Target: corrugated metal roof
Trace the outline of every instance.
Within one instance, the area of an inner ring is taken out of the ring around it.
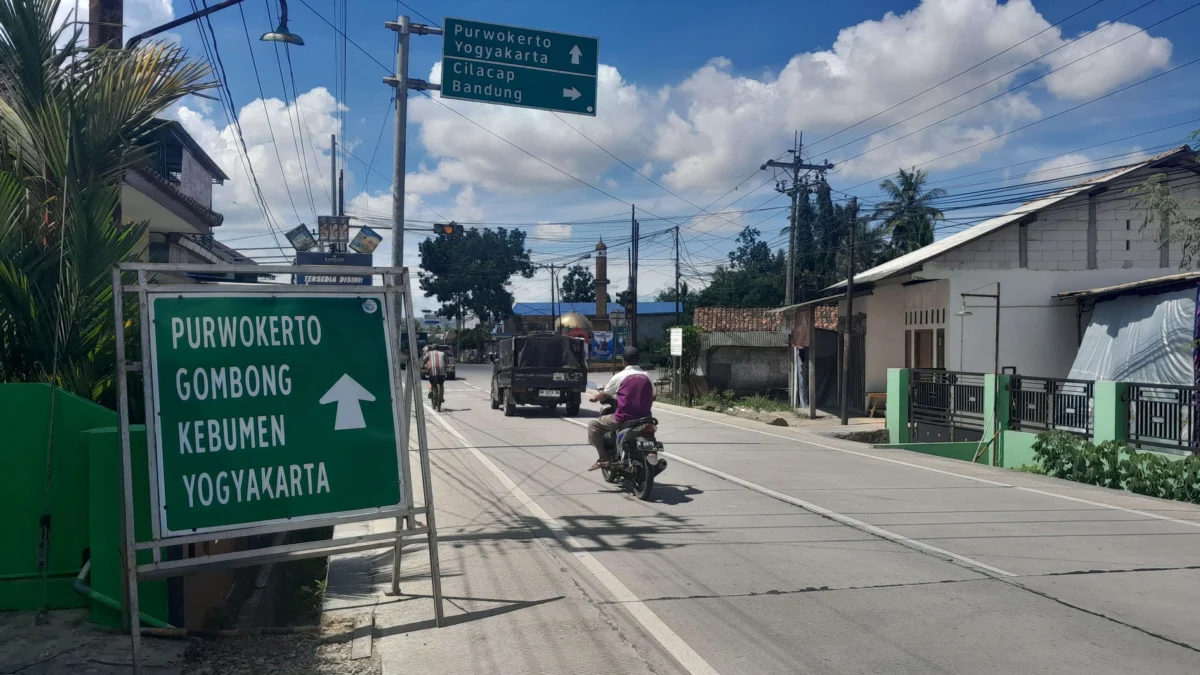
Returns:
[[[984,221],[969,228],[953,234],[924,247],[860,273],[854,277],[855,284],[871,283],[915,270],[925,263],[953,249],[990,234],[1041,210],[1077,195],[1163,160],[1192,151],[1189,146],[1184,145],[1137,163],[1121,168],[1064,189],[1040,199],[1025,203],[1001,216]],[[845,280],[829,286],[826,290],[846,287]]]
[[[1105,295],[1114,295],[1147,290],[1155,288],[1200,281],[1200,271],[1192,271],[1115,285],[1082,290],[1062,292],[1056,295],[1060,299],[1075,299]]]
[[[701,333],[701,349],[725,346],[752,347],[787,347],[789,344],[787,335],[779,331],[720,331]]]

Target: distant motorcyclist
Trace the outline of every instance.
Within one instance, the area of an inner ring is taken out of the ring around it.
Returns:
[[[427,347],[422,362],[422,367],[426,372],[430,385],[429,397],[431,401],[444,401],[444,384],[447,375],[446,356],[442,351],[431,347]]]
[[[613,415],[604,415],[591,421],[588,426],[589,442],[597,449],[599,460],[588,469],[592,471],[609,466],[611,460],[605,448],[604,438],[607,434],[615,432],[622,423],[650,416],[652,404],[655,396],[653,384],[649,375],[639,367],[640,356],[636,347],[627,347],[623,353],[624,369],[614,374],[602,391],[591,397],[592,401],[604,401],[614,397],[616,401],[616,409]]]

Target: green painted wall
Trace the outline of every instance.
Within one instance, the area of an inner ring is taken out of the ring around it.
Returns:
[[[910,370],[890,368],[887,374],[887,404],[885,412],[889,434],[889,442],[894,444],[911,442],[911,431],[909,420]]]
[[[89,480],[92,507],[86,522],[90,533],[92,566],[90,586],[96,591],[118,601],[122,600],[121,523],[122,516],[121,471],[118,436],[116,427],[89,430],[84,433],[89,459]],[[132,473],[135,505],[135,536],[140,541],[149,540],[152,535],[150,520],[148,464],[145,430],[140,424],[131,427]],[[168,616],[167,605],[167,586],[165,581],[144,581],[139,583],[140,611],[166,622]],[[120,627],[120,613],[93,602],[90,617],[94,623],[115,627]],[[140,551],[138,555],[138,563],[149,563],[152,559],[149,551]]]
[[[37,609],[41,601],[41,584],[37,577],[37,550],[40,537],[40,520],[44,507],[49,417],[52,389],[48,384],[0,383],[0,427],[5,431],[0,447],[0,466],[4,467],[0,481],[0,513],[4,514],[5,526],[0,529],[0,610]],[[88,457],[80,432],[86,429],[117,424],[115,412],[60,389],[54,389],[55,421],[49,507],[51,530],[48,581],[45,598],[51,608],[86,607],[86,599],[73,592],[71,586],[82,565],[84,551],[88,546]]]
[[[1037,463],[1032,447],[1037,438],[1037,434],[1017,431],[1003,431],[1001,441],[1000,466],[1013,469],[1024,465]]]
[[[973,442],[946,442],[944,443],[919,443],[887,444],[873,446],[880,448],[902,449],[932,455],[971,462],[980,448],[979,443]],[[991,464],[991,451],[989,449],[984,451],[978,462],[982,464]]]

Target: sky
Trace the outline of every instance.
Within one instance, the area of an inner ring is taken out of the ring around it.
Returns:
[[[920,167],[951,194],[940,237],[1013,207],[986,196],[1022,194],[1020,184],[1051,179],[1070,181],[1180,145],[1200,123],[1196,83],[1200,7],[1186,0],[945,0],[808,3],[688,1],[560,3],[547,0],[463,1],[289,0],[290,29],[304,38],[305,46],[285,48],[256,40],[277,23],[277,0],[249,1],[213,15],[210,24],[186,24],[167,34],[197,58],[213,60],[237,112],[234,125],[219,101],[191,97],[169,110],[232,178],[214,191],[214,208],[226,215],[217,238],[269,263],[291,254],[280,232],[329,212],[330,134],[340,137],[348,214],[385,235],[375,264],[387,264],[394,239],[390,228],[394,133],[393,90],[382,81],[395,67],[396,36],[383,25],[405,12],[415,21],[440,25],[447,16],[593,36],[599,39],[599,91],[595,118],[408,94],[404,263],[418,266],[417,244],[438,220],[522,228],[538,264],[561,264],[588,254],[602,236],[608,243],[610,291],[625,288],[631,210],[636,208],[642,231],[638,289],[645,301],[674,282],[672,227],[680,225],[684,279],[697,288],[726,256],[742,226],[755,226],[770,242],[783,244],[787,199],[774,191],[775,175],[758,169],[767,159],[782,158],[802,131],[806,161],[834,163],[827,177],[840,201],[855,196],[866,211],[880,199],[878,183],[901,167]],[[126,0],[126,36],[193,11],[192,0]],[[441,36],[412,35],[409,76],[440,82]],[[549,300],[549,275],[543,270],[533,280],[514,279],[517,301]]]

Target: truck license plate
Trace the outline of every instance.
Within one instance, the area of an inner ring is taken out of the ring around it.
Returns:
[[[546,397],[559,398],[559,392],[555,390],[540,390],[538,394],[542,397]]]

